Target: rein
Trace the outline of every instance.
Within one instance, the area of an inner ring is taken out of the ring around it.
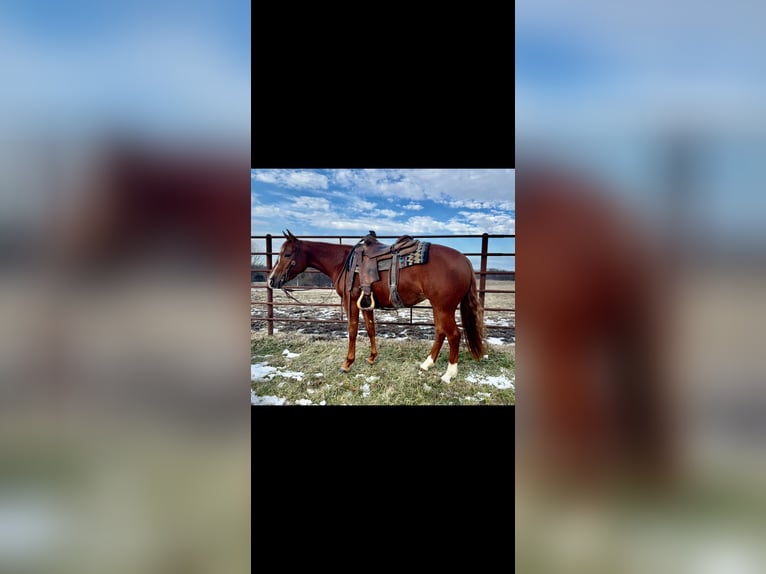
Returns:
[[[282,287],[281,289],[286,296],[290,299],[294,301],[298,304],[302,306],[312,306],[316,303],[307,303],[303,302],[298,299],[292,294],[293,290]],[[326,297],[318,303],[322,304],[326,303],[332,295],[337,295],[334,291],[330,291]],[[341,319],[343,316],[343,308],[341,304]]]
[[[299,304],[302,305],[309,305],[306,303],[304,303],[300,301],[295,297],[294,297],[291,292],[295,290],[288,290],[287,288],[283,287],[281,289],[286,296],[291,299],[295,301]]]

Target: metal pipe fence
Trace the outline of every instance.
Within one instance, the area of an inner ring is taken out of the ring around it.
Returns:
[[[296,303],[274,301],[274,292],[266,286],[266,281],[253,281],[253,276],[261,274],[265,279],[272,272],[275,257],[280,251],[274,251],[274,239],[281,240],[282,235],[251,235],[251,246],[253,240],[262,240],[265,245],[265,251],[251,251],[251,257],[264,257],[265,266],[256,267],[251,264],[251,324],[266,321],[268,335],[273,335],[275,322],[294,323],[330,323],[345,324],[347,320],[326,318],[298,318],[287,316],[275,316],[275,307],[296,307]],[[481,252],[463,252],[467,256],[480,257],[479,271],[475,271],[478,281],[478,293],[485,312],[496,312],[512,314],[515,325],[515,288],[507,289],[487,288],[487,277],[511,277],[515,286],[515,271],[502,271],[488,268],[488,258],[508,258],[515,257],[515,252],[489,252],[491,239],[515,239],[515,234],[484,234],[479,235],[416,235],[415,239],[443,239],[472,238],[481,240]],[[512,307],[489,307],[485,306],[486,294],[514,294],[514,303]],[[409,308],[409,321],[384,321],[383,325],[422,326],[433,326],[433,322],[414,322],[413,310],[432,309],[427,305],[419,305],[414,308]],[[325,241],[338,240],[339,244],[343,244],[343,240],[359,241],[360,237],[356,235],[307,235],[298,238]],[[321,290],[334,293],[333,287],[291,285],[290,289],[296,291]],[[326,307],[343,309],[339,300],[335,303],[311,303],[311,307]],[[266,292],[264,300],[253,300],[253,292],[262,289]],[[322,275],[318,270],[308,269],[298,277],[316,274]],[[488,323],[484,326],[489,330],[496,328],[508,328],[508,325],[496,325]],[[378,239],[395,239],[400,236],[378,235]]]

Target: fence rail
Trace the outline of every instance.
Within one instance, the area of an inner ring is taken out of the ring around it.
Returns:
[[[478,292],[483,307],[486,293],[497,294],[515,294],[515,289],[487,289],[487,276],[515,276],[515,271],[487,270],[488,257],[515,257],[515,250],[511,252],[489,252],[489,243],[491,239],[511,238],[515,239],[515,234],[485,234],[479,235],[417,235],[416,239],[445,239],[466,238],[481,239],[481,252],[463,252],[467,256],[480,257],[480,270],[475,272],[478,279]],[[310,319],[287,317],[275,317],[274,308],[279,306],[296,307],[296,303],[284,302],[274,302],[273,291],[264,284],[251,281],[251,294],[253,289],[264,289],[266,293],[265,301],[251,301],[251,324],[263,321],[267,322],[267,333],[272,336],[275,322],[298,323],[326,323],[346,324],[345,320],[325,318],[317,319]],[[266,265],[262,267],[251,267],[251,273],[263,273],[266,277],[273,270],[274,256],[280,252],[273,249],[273,239],[281,240],[281,235],[265,234],[267,235],[251,235],[251,240],[263,240],[265,244],[265,251],[251,251],[251,256],[264,256]],[[340,245],[345,238],[354,242],[360,240],[358,235],[305,235],[298,239],[338,240]],[[392,321],[382,321],[380,325],[433,326],[433,322],[414,322],[413,317],[413,308],[410,308],[410,322]],[[513,313],[515,324],[515,303],[513,307],[485,307],[485,312],[496,312]],[[334,291],[333,287],[290,287],[294,290],[315,290]],[[341,302],[336,303],[313,303],[312,307],[331,307],[342,308]],[[265,306],[265,315],[254,315],[253,310]],[[500,328],[508,328],[504,325],[485,324],[487,329]],[[379,235],[378,239],[395,239],[400,236]],[[304,274],[322,274],[317,270],[307,269]],[[419,306],[415,309],[431,309],[431,306]]]

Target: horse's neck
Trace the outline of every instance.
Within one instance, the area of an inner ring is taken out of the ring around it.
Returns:
[[[341,245],[334,245],[325,243],[313,242],[306,242],[310,248],[306,250],[308,265],[317,269],[328,276],[335,281],[346,259],[349,249]]]

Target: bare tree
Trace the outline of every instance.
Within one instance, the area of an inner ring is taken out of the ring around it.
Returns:
[[[265,246],[262,241],[251,240],[251,281],[265,281],[266,275],[266,257],[263,255],[253,255],[252,252],[258,252],[262,253],[265,252]]]

